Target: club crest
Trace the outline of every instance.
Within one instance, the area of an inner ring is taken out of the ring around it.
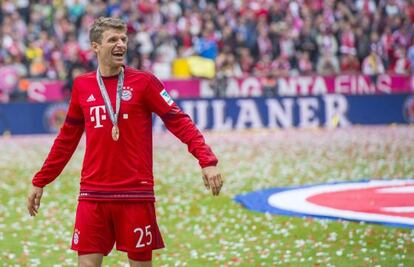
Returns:
[[[132,99],[132,93],[133,89],[131,87],[127,86],[128,87],[124,87],[122,91],[121,98],[124,101],[128,101]]]

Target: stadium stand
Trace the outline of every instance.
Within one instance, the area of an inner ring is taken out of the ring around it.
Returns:
[[[163,79],[193,77],[200,73],[208,73],[207,78],[256,76],[263,78],[266,84],[272,84],[278,76],[306,74],[334,75],[338,73],[363,73],[369,75],[384,73],[409,74],[414,71],[414,0],[347,0],[343,1],[327,0],[218,0],[214,1],[202,0],[126,0],[122,1],[51,0],[30,1],[26,0],[2,0],[0,14],[0,75],[13,72],[15,78],[0,82],[0,102],[8,102],[10,93],[13,99],[19,99],[19,92],[24,92],[24,78],[42,78],[65,81],[65,88],[69,92],[74,75],[82,71],[95,69],[91,59],[94,55],[89,48],[88,28],[94,18],[101,16],[119,17],[128,22],[129,48],[127,64],[142,69],[151,71]]]

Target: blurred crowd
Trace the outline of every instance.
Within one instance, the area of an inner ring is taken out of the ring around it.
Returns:
[[[0,14],[0,66],[13,65],[21,76],[67,80],[70,88],[70,82],[77,73],[96,68],[89,45],[88,30],[93,20],[100,16],[120,17],[128,23],[129,49],[126,63],[134,67],[154,72],[162,79],[188,77],[188,72],[182,71],[184,59],[196,55],[214,62],[216,77],[240,77],[252,75],[268,79],[270,84],[278,76],[308,74],[333,75],[340,72],[360,72],[371,75],[387,72],[398,74],[411,74],[414,68],[414,0],[257,0],[109,0],[105,1],[99,0],[2,0]]]

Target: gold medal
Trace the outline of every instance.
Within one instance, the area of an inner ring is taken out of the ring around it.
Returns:
[[[114,141],[118,141],[120,134],[120,133],[119,129],[117,125],[113,125],[112,130],[112,138]]]
[[[118,121],[118,117],[120,109],[121,103],[121,98],[124,79],[124,71],[122,67],[121,66],[120,72],[118,75],[118,79],[116,95],[116,103],[115,107],[116,111],[114,111],[109,97],[103,81],[99,71],[99,66],[96,72],[96,77],[102,96],[103,97],[106,109],[109,114],[111,121],[113,125],[111,133],[113,141],[117,141],[119,140],[120,132],[118,125],[117,127]]]

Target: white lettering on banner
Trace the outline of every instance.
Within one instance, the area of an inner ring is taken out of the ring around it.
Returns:
[[[262,128],[263,126],[258,109],[254,100],[247,99],[249,100],[238,100],[237,103],[240,108],[239,114],[237,120],[237,122],[235,126],[236,129],[246,129],[248,124],[252,128]]]
[[[315,79],[312,89],[313,95],[320,95],[327,94],[328,92],[327,86],[325,81],[323,77],[319,76],[318,75]]]
[[[348,82],[349,84],[348,77],[350,76],[348,76],[341,75],[336,77],[334,86],[335,92],[339,94],[340,93],[346,93],[349,91],[349,87]]]
[[[213,90],[210,86],[210,81],[208,80],[201,80],[200,83],[200,95],[201,97],[205,97],[209,98],[214,97],[214,93],[215,94]]]
[[[308,77],[304,76],[305,77],[299,77],[297,78],[297,82],[299,87],[299,91],[301,95],[307,95],[309,94],[310,86],[312,83],[312,77]]]
[[[284,96],[295,96],[296,94],[296,83],[288,81],[289,80],[285,78],[281,78],[279,79],[278,80],[278,91],[279,95]],[[293,79],[290,80],[293,81]]]
[[[348,101],[346,97],[342,95],[327,95],[320,98],[316,97],[288,98],[275,99],[273,98],[263,99],[258,102],[254,99],[247,99],[229,100],[218,99],[212,100],[187,100],[179,102],[180,107],[189,115],[200,129],[224,130],[254,128],[279,128],[302,127],[344,127],[352,125],[347,116],[348,108]],[[164,129],[162,120],[156,115],[153,124],[153,130],[161,133]],[[264,102],[264,107],[259,106]],[[294,120],[298,117],[299,121]]]
[[[260,96],[262,95],[262,91],[261,86],[262,88],[260,81],[256,78],[250,77],[242,81],[241,86],[241,95],[239,95],[243,97],[252,96]]]
[[[322,95],[327,93],[328,91],[326,83],[323,77],[319,76],[312,77],[308,76],[300,76],[302,77],[278,78],[278,92],[280,96],[288,96],[305,95],[303,96],[310,95]]]
[[[191,119],[194,120],[195,120],[194,111],[194,105],[195,101],[182,101],[180,105],[184,113],[185,113],[190,116]]]
[[[268,111],[268,127],[271,128],[278,128],[278,126],[277,122],[279,122],[282,129],[283,128],[289,128],[293,126],[293,115],[292,117],[293,109],[293,99],[286,98],[286,99],[281,99],[282,105],[276,99],[266,99],[266,103]],[[283,105],[284,109],[282,106]]]
[[[237,79],[233,78],[229,78],[227,81],[226,96],[231,97],[242,97],[257,96],[261,96],[262,94],[262,86],[260,82],[257,78],[253,77],[249,77],[249,78],[244,79],[239,82]]]
[[[338,124],[338,126],[342,126],[342,127],[350,125],[350,123],[346,117],[346,113],[348,109],[348,104],[346,98],[342,95],[327,95],[323,97],[323,98],[325,102],[325,126],[328,127],[336,127],[335,122],[336,120]]]
[[[207,116],[208,110],[207,112],[208,105],[208,101],[196,101],[197,123],[196,125],[198,129],[203,130],[207,127]]]
[[[308,127],[315,127],[319,126],[319,120],[317,116],[316,115],[316,111],[319,107],[317,98],[300,98],[298,99],[299,111],[299,127],[307,128]]]
[[[378,91],[383,92],[389,94],[390,94],[392,93],[392,89],[391,85],[392,83],[391,76],[385,74],[383,75],[379,75],[378,78],[377,83],[377,87]]]
[[[45,95],[46,88],[45,85],[40,82],[33,82],[32,84],[31,82],[28,88],[28,94],[29,98],[38,102],[45,102],[47,99]]]
[[[101,121],[106,120],[105,109],[105,105],[101,105],[99,106],[94,106],[90,108],[91,122],[95,122],[95,124],[94,128],[100,128],[104,126],[101,123]],[[103,112],[103,114],[100,113],[101,109]]]
[[[340,75],[335,78],[334,83],[334,89],[335,93],[341,94],[364,95],[368,95],[375,94],[379,92],[387,93],[388,94],[392,92],[391,85],[392,81],[390,75],[380,75],[377,77],[376,84],[368,77],[361,75]]]
[[[208,101],[204,100],[202,101],[182,101],[182,103],[183,111],[191,117],[193,121],[195,121],[198,129],[203,130],[207,127],[207,115]],[[194,108],[196,108],[196,114],[194,114]]]
[[[245,79],[227,78],[227,85],[224,90],[227,97],[239,97],[262,96],[262,86],[260,80],[254,77],[250,77]],[[205,97],[214,97],[215,93],[208,80],[202,80],[200,83],[200,96]]]
[[[375,84],[369,84],[365,77],[361,76],[357,76],[358,85],[357,87],[357,91],[359,88],[359,92],[362,94],[375,94]]]
[[[239,87],[239,85],[236,79],[233,79],[231,78],[227,80],[227,86],[225,90],[226,96],[229,97],[239,97],[241,94]]]
[[[214,100],[216,101],[212,101],[213,113],[213,123],[214,123],[212,127],[214,130],[228,130],[232,129],[233,121],[230,117],[226,118],[225,117],[225,110],[226,102],[223,100]]]

